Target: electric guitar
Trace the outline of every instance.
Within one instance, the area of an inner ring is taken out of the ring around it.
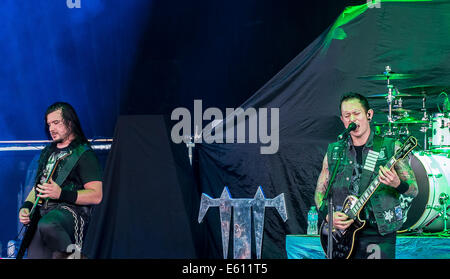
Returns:
[[[333,252],[332,257],[339,259],[348,259],[352,254],[354,246],[354,242],[357,232],[365,226],[366,221],[360,219],[360,212],[372,195],[377,189],[380,184],[379,175],[377,175],[364,192],[358,197],[351,195],[347,196],[344,202],[342,210],[348,217],[355,221],[345,230],[341,230],[333,228],[332,232],[333,248]],[[409,137],[403,145],[388,162],[385,168],[392,169],[398,161],[406,157],[406,155],[412,151],[417,145],[417,139],[413,137]],[[325,219],[320,226],[320,239],[323,250],[327,255],[328,245],[328,224]]]
[[[42,206],[43,200],[39,197],[36,196],[36,198],[32,208],[31,209],[29,214],[30,222],[26,225],[26,228],[16,259],[22,259],[24,255],[26,250],[30,244],[36,231],[38,222],[41,216],[37,210],[38,206]],[[62,153],[56,158],[55,162],[51,165],[49,173],[50,173],[45,180],[44,183],[47,183],[52,177],[56,168],[61,161],[65,158],[69,156],[72,152],[71,151],[66,153]]]

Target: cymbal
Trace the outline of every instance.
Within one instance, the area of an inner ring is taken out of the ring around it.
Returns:
[[[444,91],[447,91],[447,88],[450,88],[450,86],[443,86],[425,85],[416,85],[418,86],[414,86],[402,89],[399,91],[403,94],[419,94],[423,96],[424,95],[437,95]]]
[[[416,110],[401,108],[392,108],[392,110],[391,111],[397,113],[412,113],[416,112],[419,113],[420,111],[421,110]],[[381,111],[386,112],[387,112],[390,110],[386,109],[381,109]]]
[[[393,93],[392,96],[396,98],[423,98],[423,95],[419,94],[415,94],[399,93]],[[367,96],[367,98],[375,99],[376,98],[384,98],[388,97],[388,95],[387,93],[384,93],[380,94],[375,94]]]
[[[429,121],[419,120],[416,119],[412,117],[404,117],[406,118],[399,119],[391,123],[394,125],[415,124],[427,124],[431,123]],[[374,122],[374,125],[377,126],[382,126],[387,125],[390,123],[388,122]]]
[[[417,77],[417,75],[413,74],[402,74],[390,72],[389,74],[384,74],[370,75],[357,77],[360,79],[369,80],[387,80],[388,78],[391,80],[409,79]]]
[[[418,120],[413,117],[406,117],[399,119],[393,122],[395,123],[398,124],[428,124],[429,122],[430,121]]]

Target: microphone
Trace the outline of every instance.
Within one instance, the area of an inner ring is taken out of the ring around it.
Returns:
[[[347,137],[351,131],[355,130],[357,127],[357,125],[353,122],[351,122],[347,128],[348,129],[346,129],[339,135],[337,136],[338,140],[341,140]]]

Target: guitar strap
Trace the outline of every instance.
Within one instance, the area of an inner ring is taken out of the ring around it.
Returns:
[[[89,149],[88,145],[84,144],[82,144],[72,150],[72,154],[65,159],[64,158],[64,163],[60,170],[59,169],[58,175],[55,181],[55,183],[61,186],[62,184],[66,179],[81,157],[82,154]]]
[[[380,151],[384,141],[384,137],[374,136],[373,143],[373,149],[368,151],[369,152],[364,163],[361,175],[360,184],[362,188],[359,193],[363,193],[364,191],[372,180],[372,177],[379,157]]]

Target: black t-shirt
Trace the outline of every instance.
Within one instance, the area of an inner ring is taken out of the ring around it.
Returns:
[[[65,188],[69,190],[78,190],[83,189],[85,184],[92,181],[102,181],[102,171],[97,157],[95,153],[92,149],[89,149],[83,153],[73,168],[68,176],[65,180],[60,187]],[[55,150],[49,157],[47,164],[44,170],[43,175],[40,180],[41,183],[45,181],[45,179],[50,171],[51,164],[53,164],[55,159],[59,156],[68,152],[70,148],[66,147],[61,149],[57,148]],[[63,164],[58,164],[58,165],[52,177],[53,181],[56,180]]]
[[[361,188],[360,182],[362,171],[362,153],[364,146],[364,145],[360,146],[354,146],[356,153],[356,160],[354,166],[352,178],[351,188],[350,191],[352,195],[354,195],[359,196],[359,192]]]
[[[356,151],[356,160],[359,165],[362,166],[362,153],[364,146],[364,145],[360,146],[354,146]]]

